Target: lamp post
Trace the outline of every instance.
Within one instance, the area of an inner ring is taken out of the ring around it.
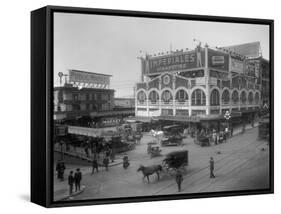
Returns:
[[[226,111],[224,115],[225,120],[226,118],[227,124],[227,132],[229,132],[229,120],[231,117],[231,116],[229,112],[230,111]]]

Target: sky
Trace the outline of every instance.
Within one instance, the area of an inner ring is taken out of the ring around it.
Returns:
[[[193,40],[194,38],[202,42],[203,46],[206,42],[211,47],[219,46],[220,47],[258,41],[261,43],[262,54],[264,58],[269,59],[269,26],[263,25],[244,24],[179,20],[159,19],[127,17],[63,13],[55,13],[54,18],[54,85],[59,86],[58,72],[67,73],[67,69],[74,69],[106,74],[112,75],[111,80],[111,88],[115,89],[115,97],[132,97],[134,84],[141,81],[141,65],[138,57],[144,55],[144,53],[155,54],[171,50],[182,49],[194,49],[196,44]]]

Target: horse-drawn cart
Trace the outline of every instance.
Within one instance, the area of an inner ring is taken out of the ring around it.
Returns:
[[[165,158],[162,162],[163,168],[167,170],[167,171],[181,169],[179,168],[183,168],[188,165],[188,150],[180,150],[178,151],[174,151],[167,154]]]

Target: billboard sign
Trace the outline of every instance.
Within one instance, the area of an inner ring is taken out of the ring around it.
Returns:
[[[204,51],[204,50],[200,48],[200,50],[185,52],[179,52],[168,55],[150,58],[143,59],[142,61],[142,65],[143,73],[146,74],[156,74],[164,72],[175,71],[180,71],[193,68],[204,67],[205,56]]]
[[[69,82],[82,83],[98,84],[102,84],[107,85],[110,83],[110,75],[106,75],[102,74],[88,72],[76,70],[69,70]]]
[[[256,67],[255,62],[251,61],[246,61],[245,74],[249,76],[255,77],[256,73]]]
[[[244,73],[244,62],[240,60],[236,59],[232,57],[231,58],[231,65],[230,63],[231,68],[230,68],[232,72],[243,73]]]
[[[229,55],[221,52],[210,49],[208,49],[208,65],[210,68],[214,68],[227,71],[229,70]]]

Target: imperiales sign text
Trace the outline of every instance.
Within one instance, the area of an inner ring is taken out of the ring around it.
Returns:
[[[186,53],[178,55],[172,56],[163,57],[159,58],[153,59],[150,60],[150,68],[153,69],[157,68],[158,67],[165,66],[176,65],[188,63],[195,63],[196,57],[196,56],[195,52],[191,53]]]

